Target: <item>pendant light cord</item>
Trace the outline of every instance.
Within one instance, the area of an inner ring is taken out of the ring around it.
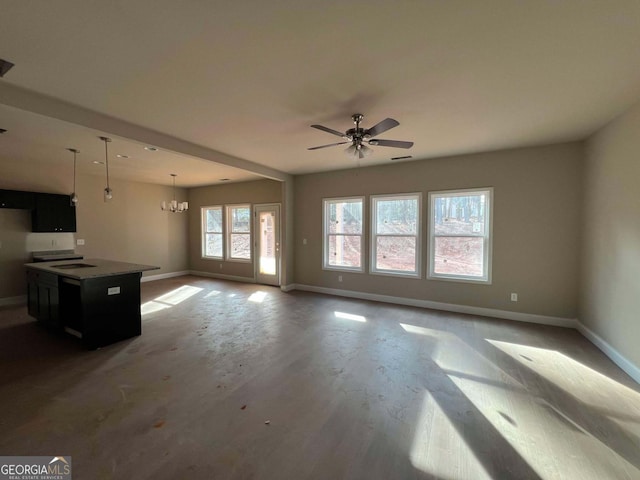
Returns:
[[[73,191],[75,195],[76,187],[76,159],[77,151],[74,151],[74,172],[73,187]]]
[[[109,173],[108,154],[108,140],[106,139],[104,140],[105,146],[105,157],[106,169],[107,189],[111,188],[110,187],[109,182]]]

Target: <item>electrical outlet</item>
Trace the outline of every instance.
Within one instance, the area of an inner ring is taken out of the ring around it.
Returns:
[[[303,240],[303,245],[307,245],[307,240],[305,237]]]
[[[85,240],[83,239],[77,239],[77,241],[76,242],[78,246],[86,245],[85,244]]]
[[[518,300],[518,294],[516,293],[511,293],[511,301],[513,302],[517,302]]]
[[[342,275],[339,275],[338,278],[338,282],[342,282],[343,280],[343,279]]]
[[[221,262],[219,266],[220,268],[221,270],[223,268],[223,264]]]

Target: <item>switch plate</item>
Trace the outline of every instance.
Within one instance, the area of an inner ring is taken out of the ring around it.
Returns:
[[[307,245],[307,240],[305,237],[303,240],[303,245]]]
[[[342,275],[339,275],[338,278],[338,282],[342,282],[343,280]]]
[[[517,302],[518,300],[518,294],[516,293],[511,293],[511,301],[513,302]]]

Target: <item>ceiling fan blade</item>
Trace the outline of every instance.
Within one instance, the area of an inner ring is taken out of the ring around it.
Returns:
[[[407,149],[412,147],[414,143],[406,141],[388,140],[378,139],[374,139],[367,142],[371,145],[376,146],[392,147],[399,148],[403,148]]]
[[[346,144],[351,142],[346,141],[348,142],[341,142],[324,145],[315,147],[311,147],[307,149],[309,150],[315,150],[333,146],[341,145]]]
[[[399,122],[391,118],[386,118],[380,122],[369,129],[365,131],[365,135],[369,135],[370,137],[374,137],[388,130],[398,126]]]
[[[341,137],[346,138],[344,133],[321,125],[313,124],[315,125],[311,125],[311,127],[318,129],[337,136]]]

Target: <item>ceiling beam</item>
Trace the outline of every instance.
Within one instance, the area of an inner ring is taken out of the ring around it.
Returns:
[[[291,175],[251,161],[228,155],[206,147],[119,119],[70,103],[7,83],[0,81],[0,103],[12,107],[93,129],[109,134],[156,147],[161,149],[210,161],[220,164],[245,170],[257,175],[267,178],[280,181],[291,181]]]

